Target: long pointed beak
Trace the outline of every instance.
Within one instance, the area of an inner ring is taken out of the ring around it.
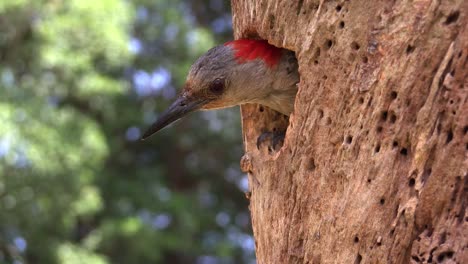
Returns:
[[[171,106],[163,112],[160,116],[143,135],[140,140],[144,140],[152,135],[170,124],[178,120],[189,113],[190,113],[199,109],[209,101],[205,99],[190,98],[182,95],[177,98],[175,102],[173,102]]]

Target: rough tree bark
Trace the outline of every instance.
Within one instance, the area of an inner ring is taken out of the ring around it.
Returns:
[[[294,112],[289,121],[270,110],[252,104],[241,107],[245,149],[246,153],[241,162],[242,168],[249,173],[250,203],[258,264],[295,263],[468,263],[468,218],[466,209],[468,182],[468,82],[467,78],[468,40],[467,19],[468,1],[464,0],[355,0],[351,1],[285,0],[232,0],[235,36],[267,39],[271,44],[295,51],[299,61],[301,79]],[[261,131],[287,128],[284,146],[278,152],[256,147],[256,140]]]

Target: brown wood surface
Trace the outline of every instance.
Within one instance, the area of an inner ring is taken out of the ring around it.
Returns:
[[[268,40],[271,44],[295,51],[298,58],[301,80],[293,114],[289,123],[280,115],[256,105],[246,105],[241,108],[245,149],[246,153],[241,162],[242,168],[249,173],[249,195],[258,264],[281,263],[468,263],[468,216],[467,212],[468,166],[468,62],[468,0],[443,1],[429,0],[398,1],[386,0],[319,1],[303,0],[232,0],[233,20],[236,38],[257,37]],[[257,138],[262,131],[281,130],[288,126],[284,146],[278,151],[256,146]]]

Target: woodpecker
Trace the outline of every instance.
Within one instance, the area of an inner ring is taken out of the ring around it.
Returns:
[[[293,52],[270,45],[266,40],[241,39],[228,42],[210,49],[195,62],[190,68],[184,88],[175,101],[159,117],[143,135],[141,139],[146,139],[163,128],[191,112],[198,110],[207,110],[225,108],[248,103],[254,103],[261,104],[288,116],[293,110],[299,77],[297,60]]]

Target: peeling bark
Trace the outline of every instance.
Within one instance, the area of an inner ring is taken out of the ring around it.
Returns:
[[[235,37],[256,37],[268,40],[271,44],[295,51],[299,61],[300,83],[294,111],[289,120],[271,110],[252,105],[241,106],[245,151],[241,166],[249,175],[250,190],[249,194],[258,263],[455,263],[468,263],[468,215],[466,211],[468,182],[468,82],[467,78],[468,42],[467,18],[468,2],[463,0],[368,1],[258,0],[232,0]],[[256,139],[262,132],[287,128],[284,146],[278,151],[257,148]]]

